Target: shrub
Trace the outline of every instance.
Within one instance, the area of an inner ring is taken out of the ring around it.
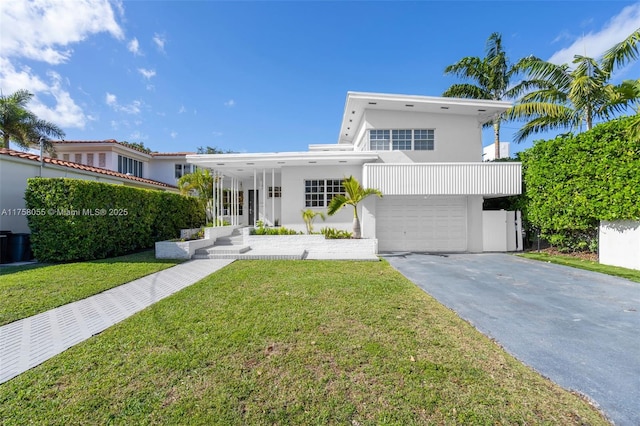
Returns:
[[[321,229],[321,233],[323,234],[326,239],[348,239],[353,238],[353,233],[348,231],[325,227]]]
[[[257,221],[256,227],[249,232],[253,235],[299,235],[303,233],[294,230],[283,227],[266,227],[263,221]]]
[[[178,238],[180,229],[198,227],[204,223],[204,213],[195,199],[167,192],[141,189],[92,181],[62,178],[30,178],[28,182],[25,198],[26,208],[43,214],[27,216],[31,233],[31,242],[34,255],[40,261],[59,262],[96,259],[120,255],[152,247],[155,241]]]
[[[526,190],[526,219],[534,226],[540,229],[541,235],[563,251],[591,250],[596,250],[599,220],[640,220],[640,205],[638,201],[640,194],[640,141],[628,137],[628,129],[634,119],[627,117],[600,124],[589,131],[576,135],[564,135],[548,141],[537,141],[533,147],[523,153],[523,171]]]

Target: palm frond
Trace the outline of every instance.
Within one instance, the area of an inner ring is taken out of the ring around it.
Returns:
[[[616,66],[622,66],[628,62],[637,60],[639,56],[638,48],[640,43],[640,28],[638,28],[624,40],[622,42],[618,43],[604,53],[602,61],[602,66],[603,70],[610,74],[611,74]]]
[[[441,96],[448,97],[464,98],[473,99],[491,99],[491,93],[481,87],[471,84],[461,83],[463,84],[455,84],[449,87]]]

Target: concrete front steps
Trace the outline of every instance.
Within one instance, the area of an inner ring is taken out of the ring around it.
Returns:
[[[288,250],[284,251],[280,250],[275,251],[254,250],[248,245],[243,244],[243,237],[237,228],[229,237],[219,237],[212,246],[207,247],[196,250],[193,259],[225,259],[248,260],[260,260],[264,259],[271,260],[301,260],[305,258],[307,254],[306,250]]]

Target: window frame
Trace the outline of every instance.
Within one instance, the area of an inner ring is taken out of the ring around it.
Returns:
[[[337,195],[347,195],[343,185],[343,179],[327,178],[322,178],[318,179],[304,179],[304,202],[306,208],[327,208],[331,200]]]
[[[369,139],[369,151],[435,151],[435,128],[399,129],[368,129]]]

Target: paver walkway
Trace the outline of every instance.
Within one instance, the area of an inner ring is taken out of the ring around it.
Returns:
[[[202,259],[189,261],[150,275],[79,301],[68,304],[0,327],[0,383],[3,383],[56,355],[140,311],[156,302],[189,286],[234,261]]]

